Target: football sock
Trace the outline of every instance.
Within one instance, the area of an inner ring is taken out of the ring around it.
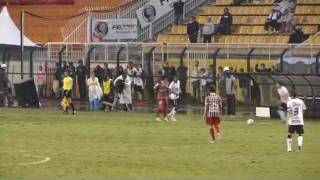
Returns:
[[[215,137],[213,128],[210,128],[210,134],[212,138],[213,141],[215,141]]]
[[[298,145],[298,146],[302,147],[303,143],[303,137],[304,136],[300,135],[297,137]]]
[[[75,110],[74,107],[73,103],[70,103],[70,106],[73,112]]]
[[[292,139],[291,135],[288,135],[287,140],[287,147],[288,151],[291,151],[292,145]]]

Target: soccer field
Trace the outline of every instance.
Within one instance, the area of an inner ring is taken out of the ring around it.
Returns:
[[[245,117],[230,118],[223,118],[222,125],[223,139],[214,144],[208,144],[209,137],[207,128],[200,115],[177,115],[178,122],[155,122],[151,113],[99,112],[79,112],[76,116],[64,115],[59,111],[52,109],[0,109],[0,179],[10,180],[15,179],[69,179],[162,179],[238,179],[286,179],[291,180],[304,179],[320,179],[320,145],[319,140],[320,122],[306,121],[303,152],[297,152],[295,135],[294,140],[294,148],[292,153],[286,152],[286,144],[287,128],[285,124],[275,120],[256,120],[255,124],[247,126]]]

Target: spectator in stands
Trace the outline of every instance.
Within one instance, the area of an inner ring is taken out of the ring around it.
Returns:
[[[293,32],[289,37],[289,42],[287,43],[301,43],[308,39],[310,37],[307,35],[305,35],[301,27],[298,27],[294,26],[293,28]]]
[[[228,8],[225,8],[224,11],[223,15],[221,16],[220,23],[215,29],[215,33],[224,34],[231,34],[231,27],[233,23],[233,17],[231,13],[230,13]]]
[[[127,75],[130,79],[131,83],[131,88],[134,88],[134,81],[135,75],[137,72],[137,70],[133,62],[131,61],[130,60],[127,66],[127,70],[126,68]]]
[[[106,77],[110,77],[112,79],[113,78],[112,71],[109,67],[108,63],[104,63],[104,79]]]
[[[102,94],[102,90],[100,86],[99,81],[97,77],[95,77],[95,73],[93,71],[90,75],[90,76],[87,81],[87,84],[89,92],[89,98],[90,106],[89,106],[91,111],[97,111],[99,108],[99,101],[103,93]]]
[[[96,78],[97,77],[99,81],[99,84],[103,84],[104,73],[104,69],[100,67],[102,66],[99,65],[98,64],[94,70],[94,74]]]
[[[180,84],[182,96],[181,100],[182,98],[183,100],[186,96],[186,85],[188,77],[187,78],[187,73],[188,67],[182,64],[177,68],[177,75],[179,82],[180,80]]]
[[[236,6],[241,5],[241,3],[245,3],[247,1],[243,0],[233,0],[231,4],[231,5],[235,5]]]
[[[207,18],[207,23],[205,23],[202,29],[203,39],[203,43],[211,43],[212,34],[214,33],[214,24],[212,22],[212,18],[213,17],[209,16]]]
[[[235,79],[234,75],[230,74],[231,72],[229,68],[227,67],[225,67],[224,72],[226,76],[225,79],[226,84],[225,87],[227,98],[227,115],[231,117],[233,117],[235,115],[235,111],[236,101],[235,97],[237,86],[236,81],[236,77]]]
[[[181,0],[179,0],[175,2],[174,5],[175,22],[176,27],[177,26],[182,24],[183,20],[184,6],[184,2]]]
[[[200,100],[200,80],[201,74],[199,66],[199,62],[197,59],[194,64],[194,68],[192,70],[192,74],[191,72],[192,77],[191,78],[193,94],[193,102],[197,102],[197,100]]]
[[[82,99],[86,97],[86,80],[87,70],[86,65],[85,67],[82,60],[79,60],[78,63],[78,67],[76,69],[77,83],[80,95],[80,99],[81,97]]]
[[[294,20],[294,16],[293,13],[292,13],[287,9],[281,17],[280,22],[281,22],[282,32],[291,32],[292,28],[295,24]]]
[[[278,2],[278,7],[277,5],[276,9],[279,10],[283,15],[285,11],[288,10],[291,12],[293,12],[296,6],[296,3],[292,0],[282,0],[279,4]]]
[[[39,69],[39,70],[37,74],[37,80],[38,94],[40,98],[43,98],[45,96],[46,82],[46,75],[45,71],[44,71],[42,66],[40,64]]]
[[[189,38],[190,43],[196,43],[198,42],[198,38],[199,28],[200,27],[198,22],[196,20],[195,16],[191,16],[189,22],[187,26],[187,34]]]
[[[53,92],[55,97],[58,98],[60,97],[60,87],[62,87],[62,78],[63,74],[62,73],[62,69],[60,69],[60,68],[58,61],[55,66],[54,78],[52,86],[53,88]]]
[[[247,102],[249,97],[249,89],[248,89],[250,85],[250,79],[247,75],[243,74],[239,76],[239,86],[241,89],[241,94],[242,100],[243,102]],[[244,73],[244,69],[242,68],[240,68],[239,73]]]
[[[73,84],[72,92],[73,96],[76,96],[76,87],[75,89],[76,85],[75,81],[76,79],[76,69],[73,63],[74,62],[69,62],[68,65],[68,71],[70,76],[73,80],[74,83]]]
[[[214,78],[213,74],[214,75],[213,71],[214,69],[213,65],[210,65],[208,70],[207,77],[207,87],[211,86],[215,86],[214,82],[215,82]]]
[[[280,12],[273,8],[271,13],[269,15],[265,23],[265,26],[264,27],[266,31],[268,31],[269,34],[278,34],[281,24],[279,23],[280,21],[281,16]]]
[[[207,95],[207,81],[208,75],[205,69],[206,68],[201,68],[200,71],[200,87],[201,99],[201,103],[204,103],[206,95]]]
[[[173,81],[174,77],[178,75],[177,74],[176,70],[174,66],[172,66],[169,68],[168,81],[169,83]]]
[[[8,104],[9,100],[9,80],[6,72],[6,68],[7,68],[6,64],[2,64],[0,68],[0,107],[2,107]]]
[[[224,92],[225,86],[225,78],[223,70],[223,67],[219,66],[218,68],[218,72],[216,76],[217,78],[218,84],[218,88],[219,94],[223,99],[225,96],[225,90]]]
[[[163,65],[162,70],[162,74],[163,76],[168,78],[170,75],[170,67],[168,62],[165,62]]]
[[[144,89],[145,85],[144,76],[144,70],[142,69],[142,65],[140,64],[139,63],[136,67],[136,72],[134,72],[134,83],[133,81],[134,87],[134,92],[136,95],[138,99],[138,100],[142,100],[144,97]]]
[[[65,71],[66,72],[69,68],[66,61],[64,60],[62,63],[62,73],[63,75]]]
[[[259,66],[257,63],[255,66],[255,71],[258,72],[263,72],[267,73],[271,72],[271,69],[270,68],[266,68],[265,64],[263,63],[260,64],[260,68],[257,66]]]

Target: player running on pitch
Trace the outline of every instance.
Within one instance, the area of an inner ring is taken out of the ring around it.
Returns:
[[[72,110],[72,114],[75,114],[75,109],[72,100],[72,94],[73,80],[71,76],[70,78],[69,72],[65,71],[64,73],[63,86],[63,94],[64,96],[61,102],[62,108],[63,106],[64,114],[66,114],[68,113],[68,109],[70,106]]]
[[[288,134],[289,132],[287,139],[287,151],[290,152],[292,151],[292,135],[296,133],[298,134],[297,140],[298,144],[298,151],[300,152],[302,149],[303,140],[304,128],[304,123],[303,114],[306,109],[306,105],[305,104],[301,99],[297,98],[297,93],[295,92],[293,92],[293,98],[287,102],[288,112]]]
[[[179,100],[179,96],[181,92],[180,83],[180,82],[175,75],[173,79],[169,86],[170,92],[169,98],[171,111],[170,110],[169,116],[172,121],[176,121],[175,114],[176,114],[178,110]]]
[[[167,115],[168,107],[168,103],[169,89],[167,85],[167,78],[165,77],[163,77],[162,80],[157,83],[154,87],[156,93],[157,99],[157,107],[156,116],[155,120],[157,121],[161,121],[160,115],[162,115],[163,119],[166,121],[168,121]]]
[[[209,94],[205,99],[205,106],[204,111],[203,118],[206,122],[209,128],[210,133],[212,140],[208,141],[211,143],[215,143],[216,138],[215,134],[215,130],[216,132],[217,138],[221,138],[220,125],[220,114],[222,110],[222,101],[220,96],[215,93],[215,87],[211,86],[209,88],[210,93]]]

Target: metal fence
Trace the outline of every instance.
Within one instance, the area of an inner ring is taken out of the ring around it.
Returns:
[[[319,73],[320,44],[302,45],[298,46],[287,44],[190,44],[174,44],[170,43],[166,44],[154,43],[118,43],[49,43],[44,47],[34,50],[30,50],[26,49],[24,56],[23,70],[24,78],[31,77],[36,77],[40,65],[43,66],[47,75],[48,89],[48,95],[52,87],[53,74],[56,69],[56,64],[60,61],[73,62],[76,67],[79,60],[83,60],[86,64],[90,63],[90,68],[91,72],[97,65],[103,66],[106,62],[114,71],[115,76],[118,60],[121,67],[126,68],[127,63],[131,61],[135,64],[141,64],[148,76],[156,76],[161,69],[166,61],[170,67],[179,68],[182,64],[187,67],[186,73],[187,75],[187,91],[192,93],[191,83],[190,82],[195,61],[199,61],[200,67],[205,69],[208,73],[211,69],[216,75],[219,67],[232,67],[234,71],[254,72],[256,67],[264,63],[268,69],[273,67],[275,72],[281,70],[286,73]],[[10,57],[7,61],[9,75],[13,83],[21,80],[21,66],[18,49],[9,51]],[[32,61],[29,60],[32,53]]]

